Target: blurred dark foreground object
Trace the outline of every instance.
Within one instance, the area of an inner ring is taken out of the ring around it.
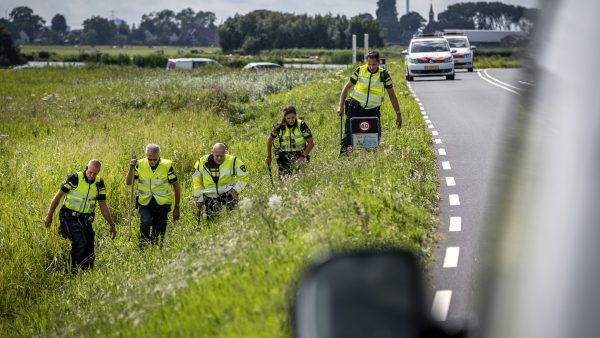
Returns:
[[[438,328],[430,319],[425,309],[425,300],[421,275],[421,269],[416,259],[412,254],[402,251],[361,251],[334,255],[309,267],[299,283],[294,309],[294,335],[299,338],[368,337],[451,337]]]

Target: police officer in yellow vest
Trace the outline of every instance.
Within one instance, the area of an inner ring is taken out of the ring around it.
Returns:
[[[291,175],[294,170],[299,168],[303,162],[307,162],[310,158],[310,153],[314,147],[314,142],[312,137],[312,133],[306,122],[297,118],[296,110],[294,106],[289,105],[284,107],[282,121],[274,126],[267,140],[267,156],[265,162],[270,167],[272,160],[271,154],[274,142],[276,140],[275,154],[278,167],[279,177],[287,175]]]
[[[392,105],[396,113],[396,125],[399,129],[402,124],[402,119],[399,104],[394,91],[391,77],[387,71],[380,67],[380,62],[379,53],[375,51],[370,51],[367,56],[367,64],[356,68],[341,92],[337,109],[339,116],[342,116],[345,107],[346,116],[345,131],[340,153],[345,153],[347,149],[351,144],[351,130],[350,119],[354,117],[375,117],[380,118],[380,107],[384,101],[384,94],[387,90]],[[353,89],[351,93],[349,89]]]
[[[222,143],[216,143],[213,147],[210,155],[205,155],[198,160],[194,166],[194,172],[192,176],[193,182],[193,196],[200,212],[204,204],[208,220],[214,220],[223,206],[227,205],[230,210],[234,208],[237,202],[239,194],[247,185],[248,179],[247,168],[241,160],[234,156],[226,154],[226,146]]]
[[[160,147],[155,144],[148,144],[145,153],[147,158],[139,159],[131,159],[130,166],[125,182],[129,185],[133,184],[134,179],[138,179],[137,201],[137,205],[140,217],[140,246],[144,247],[147,242],[154,244],[158,243],[160,238],[162,245],[162,240],[166,232],[168,218],[168,214],[173,208],[173,221],[177,221],[180,216],[180,184],[170,160],[160,157]]]
[[[54,212],[64,195],[65,199],[59,213],[60,224],[59,233],[71,241],[71,272],[76,273],[76,268],[87,269],[93,268],[95,259],[94,246],[95,233],[92,227],[95,214],[95,205],[99,204],[102,215],[110,226],[109,231],[109,237],[113,240],[116,234],[115,224],[112,219],[106,200],[106,189],[103,179],[98,176],[102,164],[96,159],[91,159],[85,170],[69,175],[51,201],[48,212],[44,219],[45,227],[51,227]]]

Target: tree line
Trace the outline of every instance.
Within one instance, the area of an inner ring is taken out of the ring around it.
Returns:
[[[386,43],[406,44],[414,33],[421,31],[426,32],[441,31],[445,29],[470,29],[493,30],[512,30],[521,31],[528,34],[533,27],[535,19],[538,13],[538,9],[505,4],[500,2],[471,2],[459,3],[451,5],[437,15],[437,20],[429,21],[416,12],[410,12],[398,18],[396,7],[396,0],[378,0],[377,19],[380,25]]]
[[[131,44],[136,45],[177,45],[181,46],[216,45],[216,17],[214,13],[202,11],[195,12],[191,7],[184,9],[177,13],[167,9],[142,15],[141,20],[138,26],[133,23],[130,27],[124,20],[103,18],[96,15],[83,21],[83,30],[70,30],[63,15],[59,13],[52,18],[50,26],[46,26],[46,20],[35,14],[31,8],[24,6],[20,6],[13,9],[9,14],[8,18],[0,18],[0,26],[6,27],[10,32],[13,39],[21,43],[64,44],[115,45]]]
[[[350,18],[338,15],[299,15],[263,10],[257,10],[244,15],[235,15],[217,27],[215,14],[208,11],[195,11],[189,7],[177,13],[167,9],[142,15],[140,23],[129,25],[125,21],[94,16],[83,21],[83,30],[70,30],[65,17],[61,14],[55,14],[49,25],[29,7],[21,6],[14,8],[7,18],[0,18],[0,25],[5,27],[14,41],[20,44],[40,43],[45,44],[133,45],[162,45],[195,46],[219,45],[225,52],[240,52],[250,54],[269,49],[304,48],[350,48],[353,33],[357,35],[359,47],[363,45],[363,34],[368,33],[370,46],[379,47],[385,44],[406,44],[415,32],[423,31],[430,32],[445,29],[482,29],[519,30],[527,33],[532,29],[537,10],[498,2],[469,2],[453,4],[437,16],[437,20],[425,20],[418,12],[411,12],[399,17],[396,8],[396,0],[377,0],[376,19],[370,14],[360,14]]]
[[[262,50],[293,48],[324,48],[328,49],[343,48],[350,48],[353,34],[357,34],[357,45],[362,46],[364,34],[369,34],[369,45],[377,47],[383,46],[383,40],[378,24],[370,14],[360,14],[349,19],[345,16],[321,15],[310,16],[305,14],[300,15],[262,10],[257,10],[244,15],[236,15],[226,20],[218,29],[218,42],[224,52],[239,51],[250,55]]]

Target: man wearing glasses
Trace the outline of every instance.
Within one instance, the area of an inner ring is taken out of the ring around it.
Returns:
[[[135,178],[138,180],[137,205],[140,216],[140,245],[142,248],[149,242],[156,245],[160,239],[161,244],[165,234],[167,226],[168,213],[173,209],[173,221],[178,221],[180,214],[180,184],[173,168],[171,160],[160,158],[160,147],[155,144],[147,144],[145,153],[147,158],[139,159],[132,159],[126,179],[127,186],[133,184]]]

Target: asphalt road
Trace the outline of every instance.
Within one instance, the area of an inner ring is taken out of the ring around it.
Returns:
[[[510,109],[526,87],[532,85],[518,69],[490,69],[469,73],[457,70],[455,81],[446,81],[443,77],[421,78],[409,83],[421,107],[421,113],[431,132],[437,155],[440,184],[440,228],[441,240],[436,250],[436,260],[431,270],[430,282],[431,288],[430,296],[432,316],[441,322],[463,324],[477,320],[475,312],[478,271],[486,247],[482,240],[484,225],[484,214],[489,195],[494,189],[492,178],[495,168],[499,163],[496,157],[504,145],[505,124],[510,115]]]

